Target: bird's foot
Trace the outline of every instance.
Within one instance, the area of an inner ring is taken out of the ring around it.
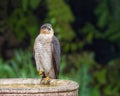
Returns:
[[[49,85],[50,84],[50,80],[51,80],[49,77],[45,77],[44,79],[43,77],[40,83],[40,84]]]
[[[41,70],[37,73],[41,76],[43,76],[43,72]]]
[[[51,78],[47,77],[43,79],[46,81],[44,82],[47,82],[51,80],[49,79]]]
[[[50,79],[51,78],[48,77],[44,78],[44,83],[47,84],[45,85],[50,84]]]

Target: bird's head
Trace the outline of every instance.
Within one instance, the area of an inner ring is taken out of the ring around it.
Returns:
[[[40,34],[54,34],[54,32],[52,28],[52,25],[48,23],[44,24],[43,24],[40,29]]]

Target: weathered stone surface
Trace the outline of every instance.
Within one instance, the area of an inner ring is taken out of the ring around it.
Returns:
[[[40,85],[40,79],[30,78],[26,79],[28,78],[15,78],[17,79],[13,78],[15,79],[0,79],[0,96],[78,96],[78,89],[79,85],[76,82],[68,80],[51,80],[50,85]]]

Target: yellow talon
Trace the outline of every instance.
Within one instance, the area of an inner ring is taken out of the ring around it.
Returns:
[[[49,81],[50,79],[51,78],[47,77],[43,79],[46,81]]]
[[[42,76],[43,74],[43,72],[41,70],[37,73],[40,73],[38,74]]]

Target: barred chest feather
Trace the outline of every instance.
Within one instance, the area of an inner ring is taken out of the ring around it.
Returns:
[[[51,46],[52,42],[52,36],[54,35],[42,35],[44,34],[40,35],[42,34],[38,35],[38,36],[35,41],[35,49],[34,47],[36,55],[38,52],[38,55],[40,51],[47,52],[49,54],[51,54],[51,48],[52,44]]]

